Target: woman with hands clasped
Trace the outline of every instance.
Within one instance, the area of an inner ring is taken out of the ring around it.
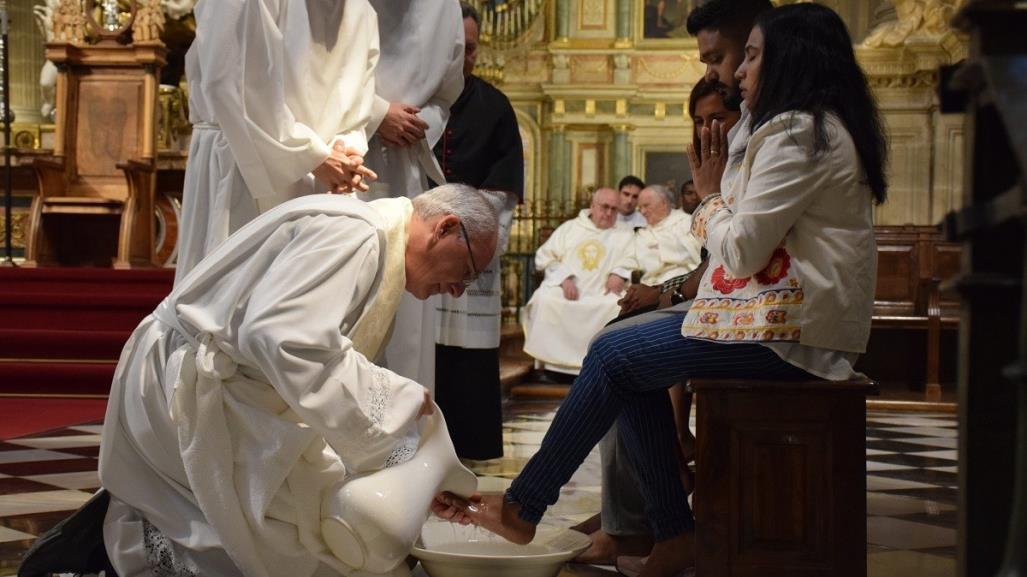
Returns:
[[[886,196],[884,169],[886,147],[877,109],[853,52],[851,39],[840,18],[828,8],[814,4],[794,4],[764,12],[751,32],[737,76],[750,115],[728,146],[725,129],[717,123],[703,129],[700,150],[689,151],[697,190],[703,200],[693,216],[692,232],[704,242],[711,260],[685,320],[670,318],[610,333],[594,341],[579,376],[556,416],[539,449],[504,495],[484,495],[465,500],[443,493],[432,506],[437,516],[465,523],[475,523],[518,543],[529,543],[544,512],[598,440],[615,421],[630,446],[656,542],[641,577],[671,577],[694,564],[694,521],[677,470],[674,423],[666,388],[688,377],[841,380],[854,377],[853,364],[868,342],[876,269],[872,206]]]

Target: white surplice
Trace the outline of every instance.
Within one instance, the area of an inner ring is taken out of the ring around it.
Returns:
[[[183,191],[183,211],[179,232],[176,284],[206,255],[230,235],[259,214],[291,198],[327,190],[309,173],[328,157],[336,140],[362,152],[367,150],[367,125],[378,126],[371,118],[374,100],[375,68],[378,58],[378,37],[374,12],[366,0],[201,0],[195,10],[197,33],[185,60],[190,94],[190,119],[194,126]]]
[[[549,369],[576,374],[580,369],[590,340],[605,324],[617,316],[619,295],[605,294],[605,286],[610,273],[629,278],[629,271],[617,267],[631,249],[634,234],[631,230],[617,226],[602,230],[594,225],[587,209],[581,211],[578,217],[559,226],[536,253],[535,263],[536,269],[545,271],[545,279],[522,310],[522,321],[525,333],[524,351],[541,362]],[[574,278],[580,297],[573,302],[565,298],[560,284],[569,277]]]
[[[633,230],[636,228],[647,226],[647,222],[642,214],[637,209],[630,214],[626,216],[618,212],[617,217],[616,226]]]
[[[691,234],[691,216],[679,209],[673,209],[666,217],[655,225],[636,230],[632,251],[625,260],[618,265],[622,268],[642,271],[640,282],[650,286],[657,286],[670,279],[690,272],[700,265],[702,243]]]
[[[359,575],[330,554],[320,534],[322,501],[338,494],[330,489],[349,475],[378,470],[409,454],[417,442],[416,422],[425,391],[420,385],[372,363],[384,344],[405,280],[406,228],[413,210],[408,199],[388,199],[367,203],[342,195],[312,195],[277,206],[236,233],[195,268],[135,331],[122,352],[112,387],[102,436],[99,475],[113,497],[104,530],[109,554],[120,575],[130,577],[144,566],[154,533],[171,543],[179,562],[203,575],[296,576],[335,574]],[[409,574],[403,564],[390,575]]]
[[[464,33],[460,6],[456,0],[370,0],[378,15],[381,52],[376,75],[375,118],[384,117],[390,102],[396,102],[420,107],[419,118],[428,124],[426,138],[406,147],[388,147],[378,134],[371,138],[366,159],[367,166],[378,173],[379,179],[371,185],[370,192],[358,194],[360,198],[414,197],[428,189],[428,178],[439,184],[445,183],[432,149],[441,137],[452,106],[463,90]],[[438,304],[437,297],[422,302],[410,295],[404,295],[396,318],[393,336],[386,350],[384,362],[389,368],[434,390],[435,370],[435,309]]]

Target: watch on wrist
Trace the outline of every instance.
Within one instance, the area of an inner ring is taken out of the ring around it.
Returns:
[[[671,293],[671,304],[676,305],[682,303],[687,299],[680,293],[680,287],[676,287],[678,288],[673,289]]]

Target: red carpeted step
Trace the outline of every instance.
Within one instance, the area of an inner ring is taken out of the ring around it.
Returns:
[[[92,268],[0,268],[0,292],[24,290],[48,293],[106,294],[140,294],[166,296],[171,290],[175,269],[163,269],[123,270]]]
[[[0,394],[53,395],[57,394],[76,395],[108,395],[116,364],[112,362],[74,363],[0,361]]]
[[[131,334],[128,330],[105,331],[99,330],[71,330],[0,328],[0,358],[15,360],[36,359],[101,360],[117,360],[126,341]]]
[[[162,297],[155,294],[125,294],[115,291],[105,294],[91,294],[85,293],[65,294],[19,291],[2,291],[0,295],[0,328],[82,330],[99,330],[106,331],[117,330],[130,331],[161,302]]]

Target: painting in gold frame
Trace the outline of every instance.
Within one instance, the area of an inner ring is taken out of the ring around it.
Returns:
[[[686,46],[695,44],[695,40],[688,33],[686,29],[687,14],[700,2],[696,0],[637,0],[633,3],[635,27],[635,36],[639,44],[656,45],[666,44],[676,46]]]

